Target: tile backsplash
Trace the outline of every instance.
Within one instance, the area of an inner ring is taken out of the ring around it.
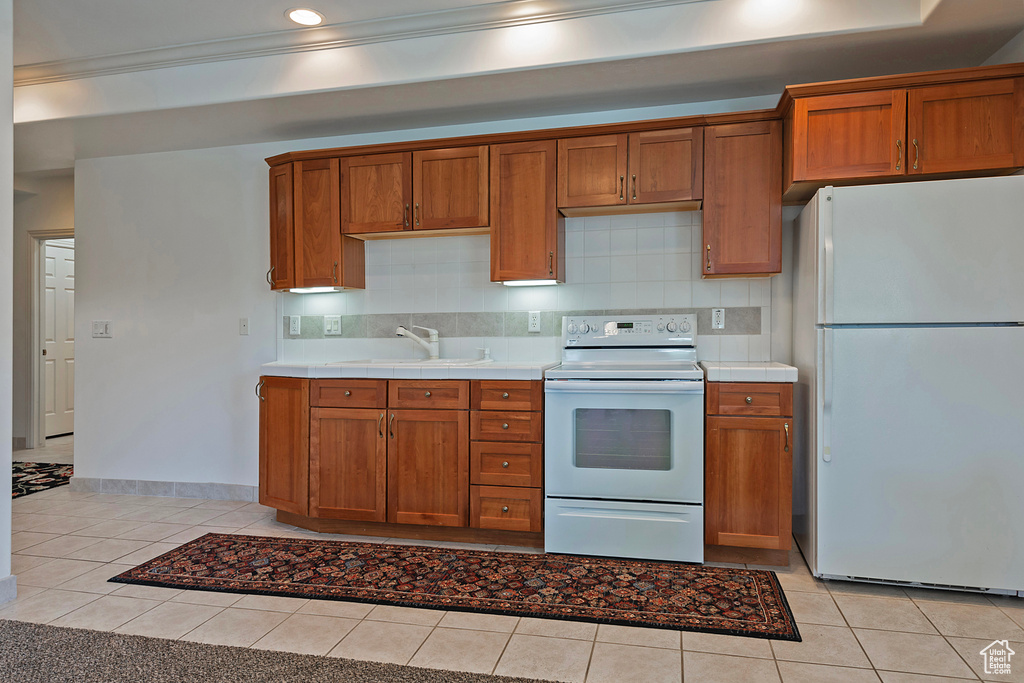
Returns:
[[[442,357],[479,357],[481,348],[489,348],[496,361],[547,361],[559,358],[562,314],[659,314],[691,312],[698,313],[698,356],[704,360],[769,361],[771,318],[771,279],[701,280],[701,211],[566,218],[566,283],[558,286],[510,287],[489,281],[489,236],[460,236],[366,241],[366,289],[327,294],[279,294],[278,360],[288,362],[327,362],[337,360],[390,357],[416,357],[423,354],[419,346],[393,334],[397,325],[422,325],[440,330]],[[324,337],[322,315],[342,315],[342,335]],[[542,310],[541,333],[526,333],[526,311]],[[726,308],[726,330],[710,330],[710,309]],[[284,316],[302,315],[302,335],[288,335]]]

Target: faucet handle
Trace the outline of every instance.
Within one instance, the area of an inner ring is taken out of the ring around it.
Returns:
[[[437,341],[438,337],[438,330],[431,328],[421,326],[417,325],[410,326],[414,329],[419,329],[423,330],[429,334],[430,341]]]
[[[491,352],[489,347],[477,347],[477,351],[478,350],[483,352],[482,360],[491,360]]]

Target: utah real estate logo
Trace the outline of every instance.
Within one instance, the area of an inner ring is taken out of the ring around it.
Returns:
[[[1011,672],[1011,665],[1010,661],[1015,652],[1010,649],[1008,640],[997,640],[992,643],[980,651],[980,653],[984,659],[984,673],[987,675],[1009,675]]]

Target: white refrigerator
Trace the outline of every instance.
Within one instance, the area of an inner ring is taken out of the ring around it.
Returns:
[[[920,584],[938,587],[982,589],[1024,596],[1024,175],[821,189],[799,215],[795,242],[794,357],[801,378],[795,393],[798,439],[794,455],[794,532],[813,573],[821,577]]]

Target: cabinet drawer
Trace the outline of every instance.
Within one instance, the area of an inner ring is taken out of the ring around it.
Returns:
[[[537,443],[474,442],[471,446],[471,484],[488,485],[538,487],[542,486],[542,445]]]
[[[471,415],[471,439],[477,441],[530,442],[541,442],[543,433],[543,414],[538,412],[475,411]]]
[[[421,380],[393,380],[389,382],[388,399],[388,407],[393,408],[439,409],[460,409],[465,410],[469,408],[469,381]]]
[[[543,392],[543,381],[516,380],[474,380],[471,384],[472,388],[471,397],[473,410],[538,411],[542,410]]]
[[[777,416],[786,417],[793,415],[792,395],[793,388],[791,383],[733,383],[711,382],[707,384],[707,415]]]
[[[475,528],[538,532],[542,531],[542,494],[540,489],[530,488],[487,486],[475,486],[471,487],[471,509],[470,514],[471,526]]]
[[[310,384],[310,405],[316,407],[349,408],[385,408],[387,396],[387,380],[372,380],[330,379],[328,380],[312,380]]]

